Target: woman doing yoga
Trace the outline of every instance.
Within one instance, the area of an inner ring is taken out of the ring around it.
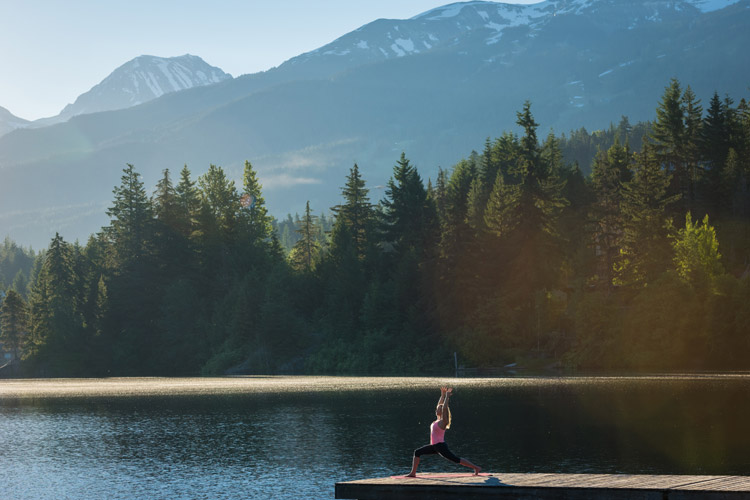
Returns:
[[[445,431],[450,428],[451,422],[451,415],[449,407],[449,400],[452,393],[452,388],[441,387],[441,395],[435,411],[436,419],[430,426],[430,444],[422,447],[414,451],[412,467],[410,472],[406,477],[415,477],[417,468],[420,462],[420,456],[430,454],[438,454],[445,458],[454,462],[473,469],[474,475],[478,475],[481,469],[467,460],[456,456],[449,450],[445,442],[444,437]]]

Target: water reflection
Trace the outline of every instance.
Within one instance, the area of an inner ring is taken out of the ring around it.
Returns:
[[[447,436],[452,450],[491,471],[695,474],[749,474],[750,405],[747,401],[750,378],[741,375],[692,377],[517,379],[474,380],[325,378],[133,379],[30,381],[2,381],[0,385],[0,479],[8,498],[332,498],[334,481],[402,473],[409,469],[411,450],[425,443],[440,384],[448,383],[457,388],[452,404],[454,424]],[[448,470],[455,466],[435,456],[422,461],[420,471]]]

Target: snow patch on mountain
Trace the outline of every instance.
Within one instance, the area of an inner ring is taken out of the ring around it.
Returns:
[[[65,107],[55,121],[63,121],[77,115],[126,108],[146,102],[169,93],[217,83],[233,78],[220,69],[209,65],[199,57],[191,55],[168,58],[144,55],[136,58],[122,65],[89,91],[79,96],[76,102]]]
[[[737,4],[740,0],[691,0],[692,4],[704,13],[711,12],[722,9],[731,5]]]

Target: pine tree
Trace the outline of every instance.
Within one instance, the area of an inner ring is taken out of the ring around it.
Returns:
[[[30,343],[29,352],[41,362],[51,367],[53,372],[70,374],[78,372],[83,368],[78,357],[84,348],[83,330],[82,321],[79,314],[79,305],[76,301],[75,277],[72,250],[59,234],[56,234],[47,250],[39,275],[31,292],[30,305]]]
[[[129,264],[146,257],[150,251],[149,246],[153,225],[152,207],[139,175],[132,164],[128,164],[121,179],[121,185],[114,188],[113,192],[115,197],[112,207],[107,210],[107,214],[110,218],[110,225],[102,229],[115,250],[119,264]]]
[[[729,119],[729,112],[716,91],[710,101],[708,109],[701,128],[700,139],[700,145],[701,157],[707,168],[706,189],[708,193],[710,206],[714,208],[719,207],[723,204],[722,175],[730,147],[730,137],[731,133]]]
[[[509,180],[498,175],[485,212],[485,221],[489,230],[497,237],[506,266],[503,286],[504,300],[524,311],[525,329],[521,333],[527,335],[527,342],[532,332],[538,329],[533,320],[540,306],[537,299],[538,291],[556,287],[561,261],[558,222],[562,209],[568,204],[561,194],[565,184],[560,179],[555,165],[548,163],[555,155],[543,155],[537,142],[536,129],[538,125],[530,113],[530,103],[526,102],[522,111],[517,113],[517,122],[524,130],[524,135],[519,142],[519,155],[515,164],[509,172]]]
[[[317,217],[311,214],[309,199],[306,204],[305,214],[302,219],[302,226],[296,231],[301,237],[295,244],[290,254],[289,258],[291,266],[298,271],[309,272],[313,270],[321,251],[319,243],[317,241]]]
[[[348,176],[345,185],[342,189],[342,194],[345,202],[330,209],[336,214],[336,224],[345,224],[349,229],[348,233],[354,238],[354,247],[360,259],[364,259],[371,241],[370,239],[374,212],[368,196],[369,191],[365,186],[365,182],[360,175],[358,165],[355,163]]]
[[[623,219],[624,230],[622,247],[619,261],[615,264],[616,284],[643,286],[651,282],[667,268],[670,249],[669,248],[666,211],[669,205],[679,200],[679,195],[669,195],[671,175],[662,169],[661,162],[651,146],[644,144],[644,150],[636,158],[633,179],[623,185],[621,208]]]
[[[673,78],[665,91],[656,111],[657,119],[653,124],[649,138],[653,146],[652,151],[655,158],[671,175],[674,184],[669,194],[681,194],[685,203],[689,203],[690,199],[688,195],[689,187],[686,164],[686,141],[685,110],[683,106],[683,97],[681,88],[678,80]]]
[[[446,171],[439,167],[434,190],[434,202],[437,212],[439,220],[442,221],[445,216],[445,204],[447,180],[447,176]]]
[[[592,237],[599,263],[597,273],[600,282],[608,287],[612,285],[614,276],[614,263],[618,260],[623,234],[623,223],[621,209],[621,205],[623,198],[622,185],[630,180],[631,172],[630,168],[631,156],[627,148],[619,145],[618,139],[615,143],[606,153],[601,151],[595,159],[591,179],[592,185],[596,198],[591,211]]]
[[[262,195],[262,187],[258,179],[255,171],[249,161],[245,161],[243,176],[243,191],[241,199],[243,215],[246,219],[251,236],[256,241],[262,241],[269,237],[272,231],[271,222],[272,218],[268,214],[264,199]]]
[[[241,201],[234,182],[229,180],[222,168],[212,164],[207,172],[198,179],[201,200],[200,207],[200,228],[204,236],[212,236],[222,241],[231,240],[236,236],[237,232],[238,215],[241,208]]]
[[[183,236],[187,238],[191,237],[195,228],[200,205],[200,194],[195,182],[191,180],[191,173],[185,164],[180,173],[180,180],[175,189],[176,200],[179,208],[177,223],[177,229]]]
[[[488,198],[485,194],[482,180],[478,177],[472,181],[468,195],[467,202],[467,214],[466,221],[469,226],[474,229],[476,235],[480,235],[485,231],[486,227],[484,219],[484,212],[487,205]]]
[[[428,210],[427,193],[417,169],[412,165],[402,152],[401,157],[394,167],[392,177],[388,181],[383,202],[386,241],[393,243],[397,251],[404,251],[415,250],[418,254],[422,251],[430,222],[435,219],[435,214],[431,214]]]
[[[153,196],[151,201],[155,218],[170,227],[174,227],[177,223],[179,209],[177,193],[175,188],[171,180],[169,169],[162,170],[162,177],[158,182]]]
[[[544,158],[536,141],[536,123],[530,113],[530,104],[527,100],[522,111],[518,113],[518,124],[524,128],[524,135],[520,141],[519,155],[516,164],[509,173],[510,181],[496,179],[485,215],[485,221],[489,229],[501,237],[520,227],[524,231],[539,232],[553,237],[557,236],[556,222],[561,210],[567,203],[561,195],[564,184],[558,177],[555,166],[548,163],[549,159]]]
[[[0,308],[0,342],[2,342],[5,349],[11,353],[13,359],[20,359],[24,347],[27,339],[28,330],[27,306],[22,296],[15,289],[9,289],[5,295]]]
[[[152,204],[155,218],[153,236],[154,257],[157,261],[156,266],[161,273],[159,287],[165,286],[167,281],[174,279],[176,274],[189,269],[191,260],[189,250],[188,237],[185,233],[189,233],[189,222],[182,210],[177,192],[170,179],[169,170],[165,169],[152,197]]]
[[[702,106],[689,85],[688,85],[683,94],[682,100],[684,117],[685,132],[684,137],[684,155],[686,174],[688,181],[688,186],[686,194],[688,210],[696,210],[697,187],[702,177],[700,158],[701,135],[702,121]]]

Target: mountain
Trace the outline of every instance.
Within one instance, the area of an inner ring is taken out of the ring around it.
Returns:
[[[1,136],[11,131],[16,129],[21,128],[28,126],[30,122],[21,118],[15,116],[8,110],[0,106],[0,136]]]
[[[169,93],[222,82],[233,77],[218,68],[208,64],[199,57],[190,54],[177,57],[166,58],[144,55],[134,58],[116,69],[106,78],[87,92],[79,96],[74,103],[67,105],[59,115],[34,122],[33,127],[45,126],[66,121],[74,116],[112,110],[124,109],[144,103]]]
[[[485,2],[470,2],[447,5],[405,20],[376,20],[312,52],[300,55],[271,70],[169,94],[132,108],[75,116],[65,123],[34,130],[20,128],[0,138],[0,234],[9,233],[22,243],[44,244],[58,230],[68,239],[85,238],[108,221],[104,213],[125,163],[134,163],[150,190],[165,167],[175,172],[187,163],[196,178],[212,163],[220,165],[238,181],[246,158],[257,168],[269,207],[277,217],[302,209],[307,199],[317,213],[337,203],[347,170],[357,161],[376,201],[402,150],[425,177],[434,177],[438,166],[448,167],[505,130],[516,131],[515,114],[528,99],[542,135],[552,128],[557,134],[584,126],[590,130],[606,126],[626,115],[634,121],[652,119],[665,87],[674,76],[706,103],[714,91],[742,98],[750,80],[747,49],[750,44],[750,0],[560,0],[524,6]]]

